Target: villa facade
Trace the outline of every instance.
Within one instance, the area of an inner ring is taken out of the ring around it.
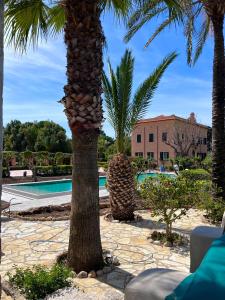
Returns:
[[[131,138],[132,156],[135,157],[139,156],[153,160],[158,164],[166,164],[169,160],[179,156],[186,156],[193,157],[197,156],[203,159],[206,157],[208,150],[208,132],[210,127],[204,125],[197,122],[194,112],[186,119],[173,115],[167,116],[161,115],[153,118],[140,120],[136,125],[135,129],[133,130]]]

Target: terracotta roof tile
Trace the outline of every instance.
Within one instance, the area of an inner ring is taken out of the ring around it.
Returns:
[[[173,120],[187,121],[189,119],[187,119],[180,117],[177,116],[173,114],[173,115],[166,116],[164,115],[160,115],[152,118],[144,119],[141,120],[136,123],[138,124],[154,122],[162,121]],[[210,126],[203,125],[205,124],[196,123],[197,125],[207,128]]]

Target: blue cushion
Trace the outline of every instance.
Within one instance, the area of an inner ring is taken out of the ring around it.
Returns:
[[[209,300],[225,300],[225,234],[221,237],[213,242],[199,267],[196,272],[184,279],[174,291],[173,294],[166,297],[166,300],[202,300],[200,299]]]

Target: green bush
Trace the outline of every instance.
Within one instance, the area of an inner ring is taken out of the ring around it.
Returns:
[[[211,176],[210,173],[203,169],[190,169],[192,170],[188,170],[180,171],[180,175],[191,180],[195,180],[193,181],[200,180],[211,180]]]
[[[198,157],[179,157],[179,156],[174,159],[172,159],[170,160],[173,165],[176,164],[178,165],[180,170],[191,169],[196,169],[201,167],[201,159]]]
[[[175,221],[185,215],[190,208],[198,206],[204,198],[211,197],[204,185],[201,181],[194,181],[184,177],[180,176],[176,178],[172,178],[161,174],[158,178],[148,178],[141,184],[140,189],[140,193],[144,201],[146,208],[151,208],[153,216],[160,216],[159,221],[166,223],[166,233],[167,241],[171,241],[172,233],[172,226]]]
[[[108,163],[106,162],[100,162],[99,160],[98,165],[99,169],[101,166],[106,172],[108,168]]]
[[[224,211],[225,211],[225,205],[224,201],[219,199],[215,201],[215,200],[211,198],[203,203],[203,209],[207,210],[206,211],[206,215],[207,219],[209,219],[210,222],[217,225],[221,225],[222,220]]]
[[[71,175],[72,173],[72,166],[70,165],[57,165],[59,166],[52,165],[54,166],[36,166],[35,168],[37,176],[62,176]]]
[[[205,189],[207,189],[210,196],[211,197],[205,198],[203,196],[203,202],[202,200],[200,208],[206,211],[206,218],[209,219],[210,222],[217,225],[220,225],[223,217],[223,214],[225,210],[225,203],[223,199],[218,197],[216,200],[213,196],[212,198],[213,193],[218,194],[220,193],[220,189],[213,188],[212,182],[210,181],[202,181],[202,185],[203,183],[205,187]]]
[[[21,166],[15,165],[17,166],[10,166],[10,170],[26,170],[28,167],[24,165],[25,166]]]
[[[4,167],[3,166],[2,173],[2,177],[4,178],[6,178],[10,177],[10,172],[8,168]]]
[[[8,273],[9,279],[10,284],[15,287],[29,300],[35,300],[42,299],[48,295],[61,288],[70,286],[70,282],[68,280],[69,277],[72,277],[72,273],[71,270],[64,266],[59,264],[57,264],[50,268],[40,265],[36,265],[30,268],[22,268],[16,267],[15,274]]]

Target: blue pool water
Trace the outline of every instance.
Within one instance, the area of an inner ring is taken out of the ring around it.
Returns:
[[[37,183],[15,184],[10,186],[11,189],[16,190],[27,193],[39,195],[50,194],[54,193],[69,192],[72,190],[72,182],[69,178],[68,180],[52,181],[43,182]],[[146,178],[150,176],[151,177],[156,177],[159,175],[156,173],[147,173],[139,175],[138,180],[140,182],[144,180]],[[106,184],[106,177],[99,177],[99,186],[100,188],[104,188]],[[167,176],[173,176],[175,175],[167,174]]]

